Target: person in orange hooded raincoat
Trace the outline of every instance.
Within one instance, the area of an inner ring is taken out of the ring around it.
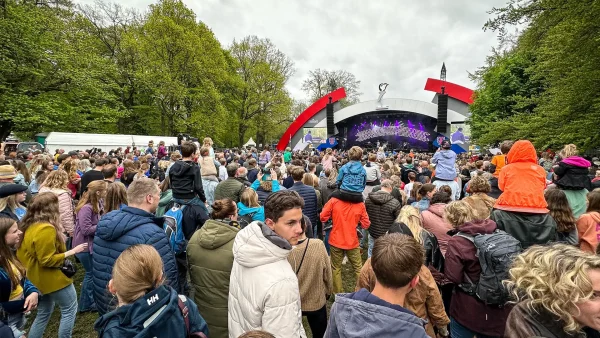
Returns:
[[[536,244],[543,244],[556,240],[556,223],[550,215],[544,196],[544,191],[546,187],[546,171],[538,164],[536,150],[531,142],[527,140],[520,140],[515,143],[507,155],[507,165],[502,168],[499,174],[498,185],[502,193],[497,200],[490,218],[497,223],[497,228],[505,231],[520,241],[524,249]]]

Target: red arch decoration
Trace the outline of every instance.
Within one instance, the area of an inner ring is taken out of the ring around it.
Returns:
[[[438,79],[428,78],[424,89],[432,92],[441,93],[441,87],[445,85],[445,92],[448,96],[465,103],[469,105],[473,103],[473,97],[474,91],[468,88],[450,82],[444,81]]]
[[[332,103],[336,102],[346,97],[346,93],[344,88],[339,88],[332,92],[325,95],[315,102],[300,114],[291,124],[285,132],[279,142],[276,148],[280,151],[284,150],[291,139],[300,129],[303,125],[319,112],[324,109],[325,109],[330,97],[332,98]]]

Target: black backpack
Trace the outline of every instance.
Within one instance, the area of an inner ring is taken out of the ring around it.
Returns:
[[[465,273],[465,277],[468,283],[459,284],[459,287],[468,294],[476,297],[485,303],[489,305],[503,306],[509,299],[509,295],[508,291],[502,282],[509,279],[509,270],[515,257],[522,252],[521,243],[512,236],[501,230],[496,230],[491,234],[480,234],[473,236],[460,232],[456,235],[469,240],[474,244],[477,249],[477,255],[481,268],[481,272],[479,280],[477,284],[473,283],[471,279]]]
[[[241,229],[245,228],[248,225],[252,222],[253,222],[253,216],[258,212],[251,212],[253,213],[249,213],[242,216],[240,215],[238,215],[238,222],[240,226]]]

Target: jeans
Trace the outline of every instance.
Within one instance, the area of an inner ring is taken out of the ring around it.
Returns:
[[[358,231],[360,231],[363,236],[360,239],[360,246],[361,248],[365,248],[365,241],[367,241],[367,234],[368,234],[367,230],[362,228],[363,227],[359,227]]]
[[[328,255],[330,255],[330,251],[329,238],[331,231],[331,229],[327,230],[325,230],[324,241],[324,242]]]
[[[83,312],[96,311],[96,306],[93,293],[92,266],[92,255],[88,252],[81,252],[83,253],[76,254],[76,256],[84,267],[85,273],[80,294],[79,303],[79,312]]]
[[[23,336],[24,334],[23,330],[25,326],[26,320],[24,314],[25,313],[19,313],[15,314],[8,314],[7,317],[7,323],[11,330],[15,338],[19,338]]]
[[[342,279],[342,263],[344,256],[348,256],[348,261],[351,263],[357,280],[358,280],[362,266],[362,258],[360,252],[360,248],[358,248],[347,250],[342,249],[332,246],[330,247],[331,257],[331,261],[333,281],[333,290],[335,294],[343,292]],[[353,286],[352,290],[355,288]]]
[[[470,330],[453,319],[455,318],[450,317],[451,322],[450,325],[450,334],[452,338],[474,338],[472,337],[481,338],[497,338],[495,337],[476,333],[476,332]]]
[[[30,329],[28,336],[28,338],[42,338],[47,325],[54,309],[55,303],[57,303],[61,312],[61,316],[58,333],[58,338],[71,338],[77,312],[77,294],[74,285],[70,284],[69,286],[57,291],[43,295],[39,301],[37,315]]]
[[[312,338],[323,338],[325,334],[328,323],[326,304],[321,309],[314,311],[303,311],[302,315],[307,317],[308,322],[312,333]]]
[[[372,252],[374,244],[375,239],[369,233],[368,236],[368,257],[369,259],[372,255]]]

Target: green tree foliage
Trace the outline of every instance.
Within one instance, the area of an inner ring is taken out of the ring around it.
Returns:
[[[114,91],[116,84],[109,79],[117,72],[115,65],[100,55],[96,41],[85,33],[89,22],[73,10],[72,3],[65,1],[58,2],[51,5],[43,2],[6,0],[0,16],[0,88],[0,121],[3,138],[13,131],[30,137],[37,132],[46,130],[63,131],[79,130],[83,132],[90,131],[115,132],[115,121],[124,113],[121,103]]]
[[[275,140],[277,136],[284,132],[291,120],[293,102],[285,88],[285,84],[294,73],[294,63],[268,39],[260,39],[255,36],[249,36],[239,41],[234,41],[229,50],[236,63],[237,71],[241,81],[241,86],[234,88],[236,92],[233,104],[235,115],[235,122],[239,137],[238,141],[240,145],[245,143],[247,131],[255,130],[257,144],[267,144]]]
[[[302,84],[302,89],[308,96],[311,103],[316,101],[325,95],[339,88],[344,87],[346,92],[346,98],[341,103],[343,107],[358,103],[362,94],[359,90],[361,81],[356,79],[356,77],[350,72],[343,70],[339,70],[331,71],[319,69],[309,71],[309,76]]]
[[[509,50],[503,53],[494,53],[488,60],[487,64],[473,75],[478,83],[475,101],[471,108],[472,114],[471,122],[474,139],[481,144],[488,144],[505,139],[528,138],[541,148],[550,147],[559,147],[567,143],[575,143],[585,150],[600,146],[600,134],[597,129],[600,124],[600,99],[596,91],[600,84],[600,38],[600,24],[597,19],[600,14],[600,2],[589,0],[511,0],[506,7],[492,10],[497,17],[489,21],[484,28],[498,31],[502,43],[514,39],[508,33],[511,25],[527,25]]]
[[[175,135],[182,132],[201,138],[209,135],[219,145],[235,146],[242,145],[250,132],[261,143],[269,143],[277,139],[291,121],[292,101],[284,86],[293,73],[293,63],[268,40],[249,37],[234,43],[230,50],[223,49],[211,30],[180,0],[159,0],[144,14],[101,0],[92,5],[75,6],[68,0],[38,1],[8,0],[0,5],[0,138],[5,138],[11,130],[28,137],[43,131],[119,133]]]

